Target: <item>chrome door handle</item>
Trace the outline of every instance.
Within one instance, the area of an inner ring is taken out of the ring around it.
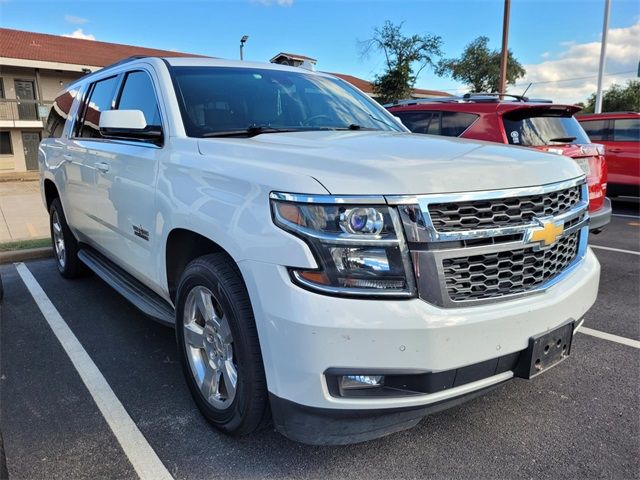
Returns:
[[[66,161],[70,161],[68,162],[72,161],[72,156],[69,154],[63,154],[63,159]]]
[[[103,173],[107,173],[108,172],[110,167],[108,163],[104,162],[97,162],[95,165],[97,169]]]

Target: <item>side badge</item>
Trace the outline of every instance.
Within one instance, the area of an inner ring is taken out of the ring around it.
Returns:
[[[146,241],[149,241],[149,232],[146,230],[141,226],[139,226],[133,225],[133,229],[134,235],[135,235],[141,238]]]

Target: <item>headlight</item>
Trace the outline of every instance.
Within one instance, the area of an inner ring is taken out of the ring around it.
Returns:
[[[306,288],[328,294],[352,296],[387,296],[409,297],[415,295],[415,283],[401,225],[396,211],[386,205],[349,204],[349,198],[321,197],[299,197],[286,194],[271,193],[271,202],[274,221],[278,226],[306,241],[314,254],[320,268],[316,270],[290,268],[291,277],[295,283]]]

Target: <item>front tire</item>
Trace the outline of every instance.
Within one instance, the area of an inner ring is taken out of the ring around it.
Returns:
[[[235,263],[224,252],[204,256],[193,261],[186,268],[179,283],[176,306],[176,335],[179,355],[188,386],[197,405],[207,420],[223,432],[234,435],[247,435],[267,423],[269,416],[266,382],[255,322],[247,290]]]
[[[86,267],[77,256],[79,248],[78,242],[72,233],[66,221],[66,218],[59,198],[55,198],[52,202],[49,210],[50,218],[50,228],[57,268],[62,276],[66,278],[76,278],[84,275],[88,272]]]

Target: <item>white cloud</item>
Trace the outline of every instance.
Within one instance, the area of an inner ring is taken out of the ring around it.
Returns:
[[[66,22],[79,25],[87,23],[89,21],[85,18],[72,15],[65,15],[64,18]]]
[[[272,6],[274,5],[284,7],[289,7],[293,5],[294,0],[249,0],[252,2],[250,3],[255,3],[260,4],[264,6]]]
[[[69,34],[62,34],[63,37],[75,38],[79,39],[90,40],[95,40],[95,36],[91,34],[86,34],[84,33],[82,28],[79,28]]]
[[[525,65],[526,77],[518,81],[517,85],[508,90],[513,93],[521,93],[530,82],[534,82],[526,96],[541,98],[547,98],[559,103],[572,103],[583,101],[596,90],[601,41],[587,43],[563,42],[559,45],[563,48],[558,52],[546,52],[542,55],[545,60],[540,63]],[[635,77],[640,57],[640,22],[628,27],[609,30],[604,81],[604,89],[614,83],[624,84],[628,79]],[[623,75],[619,72],[631,72]]]

